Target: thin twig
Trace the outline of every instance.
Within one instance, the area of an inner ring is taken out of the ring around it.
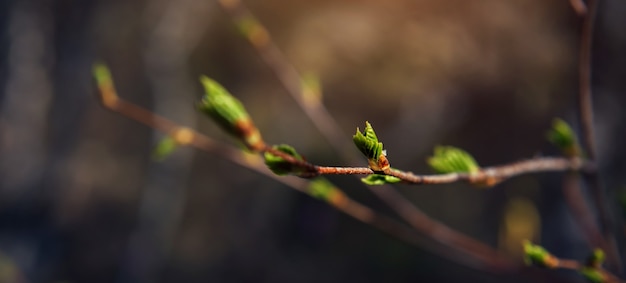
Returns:
[[[395,177],[401,179],[403,182],[413,184],[444,184],[464,181],[474,184],[492,186],[507,179],[520,175],[525,174],[559,171],[575,171],[590,172],[594,170],[594,165],[579,158],[543,157],[539,157],[498,166],[480,168],[477,172],[471,173],[455,173],[428,175],[417,175],[410,172],[403,171],[396,169],[389,169],[382,171],[375,171],[367,167],[340,167],[318,166],[303,160],[299,160],[288,154],[271,147],[267,147],[263,150],[274,155],[281,157],[295,166],[305,169],[306,171],[305,177],[310,177],[320,175],[360,175],[383,174]]]
[[[434,230],[429,233],[424,233],[431,239],[443,245],[434,245],[429,241],[421,240],[415,232],[404,225],[388,217],[381,215],[364,205],[350,198],[340,191],[340,197],[328,203],[340,211],[358,220],[376,228],[398,239],[452,261],[487,272],[496,273],[515,271],[519,266],[493,249],[470,238],[454,238],[455,244],[449,246],[449,240],[445,236],[451,234],[447,230]],[[264,166],[259,157],[252,159],[240,150],[217,142],[206,136],[189,128],[181,126],[146,109],[125,101],[117,96],[113,87],[106,86],[100,88],[100,100],[106,108],[152,128],[170,135],[180,145],[187,145],[218,156],[277,181],[297,191],[310,195],[308,180],[292,177],[279,177]]]

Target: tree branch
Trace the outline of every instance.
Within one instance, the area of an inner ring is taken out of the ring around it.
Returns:
[[[388,217],[381,215],[364,205],[348,197],[339,188],[333,188],[334,196],[325,201],[336,209],[362,222],[378,229],[396,238],[419,248],[463,265],[491,273],[509,272],[519,269],[519,265],[502,255],[492,248],[475,240],[436,223],[418,230],[440,245],[434,245],[429,241],[421,240],[415,232],[404,225]],[[177,124],[150,111],[126,101],[118,97],[112,84],[99,84],[100,100],[104,107],[147,126],[167,134],[181,146],[189,146],[210,153],[261,174],[307,195],[314,196],[308,181],[303,179],[277,176],[264,165],[259,156],[253,159],[241,150],[221,144],[202,134],[191,129]],[[313,167],[315,166],[295,159],[291,156],[285,154],[284,158],[291,160],[295,165]],[[283,155],[283,152],[268,148],[272,153]],[[423,224],[429,225],[428,219],[423,219]]]

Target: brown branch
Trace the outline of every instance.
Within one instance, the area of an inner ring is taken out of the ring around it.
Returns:
[[[415,231],[388,217],[381,215],[364,205],[350,198],[337,189],[339,197],[327,202],[340,211],[362,222],[378,229],[400,240],[452,261],[487,272],[496,273],[518,270],[519,266],[493,249],[468,237],[458,237],[455,232],[444,229],[427,229],[421,230],[426,236],[442,245],[434,245],[429,241],[421,240]],[[252,160],[240,150],[217,142],[206,136],[189,128],[180,126],[169,120],[140,107],[125,101],[117,96],[112,85],[100,85],[100,100],[104,107],[154,129],[170,135],[179,145],[190,146],[218,156],[277,181],[297,191],[311,195],[311,191],[307,180],[291,177],[279,177],[264,166],[259,156]],[[285,158],[300,166],[315,166],[286,155]],[[283,152],[269,148],[266,150],[279,155]]]

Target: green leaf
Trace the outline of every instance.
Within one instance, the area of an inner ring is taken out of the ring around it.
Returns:
[[[206,114],[216,122],[226,131],[243,142],[245,146],[253,151],[259,151],[264,147],[264,143],[258,130],[254,125],[247,112],[240,101],[233,96],[223,87],[215,81],[203,75],[200,79],[204,87],[206,93],[203,97],[201,102],[198,107],[200,111]]]
[[[532,244],[531,242],[526,240],[523,244],[524,252],[525,253],[524,262],[528,265],[535,265],[545,267],[554,268],[557,262],[555,257],[542,247],[541,246]]]
[[[480,168],[474,158],[470,154],[463,150],[452,146],[437,146],[434,150],[434,155],[427,160],[428,164],[438,173],[444,174],[449,173],[471,173],[478,172]]]
[[[362,182],[368,185],[378,185],[391,184],[401,182],[401,179],[400,179],[396,177],[387,175],[379,174],[371,174],[373,175],[369,175],[366,177],[361,179]]]
[[[157,161],[161,161],[163,160],[168,156],[177,148],[177,144],[175,140],[168,136],[166,137],[165,137],[158,143],[153,152],[152,155],[153,160]]]
[[[287,161],[283,158],[279,156],[273,154],[269,152],[264,152],[265,163],[271,171],[278,175],[284,175],[291,174],[298,175],[306,171],[306,169],[294,164]],[[298,154],[294,148],[290,146],[285,144],[277,145],[272,147],[293,157],[298,160],[304,161],[301,155]]]
[[[603,272],[596,268],[592,267],[584,267],[580,269],[580,273],[589,281],[593,283],[606,283],[607,279]]]
[[[580,147],[578,141],[574,132],[570,126],[562,119],[557,118],[553,120],[552,128],[551,128],[547,135],[548,140],[562,151],[565,155],[570,156],[576,156],[580,155]]]
[[[337,188],[325,178],[316,178],[310,182],[308,187],[308,191],[311,196],[324,201],[329,201],[333,195]]]
[[[370,160],[374,161],[376,164],[383,153],[383,143],[379,142],[373,128],[369,122],[366,122],[366,126],[363,133],[361,133],[358,127],[356,133],[353,137],[354,143],[359,150]]]

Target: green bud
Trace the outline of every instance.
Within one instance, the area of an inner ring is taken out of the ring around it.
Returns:
[[[366,122],[366,126],[363,133],[361,133],[358,127],[356,133],[353,137],[353,141],[357,148],[368,158],[368,162],[371,169],[375,171],[382,171],[389,167],[388,161],[383,152],[383,144],[379,142],[373,128],[369,122]]]
[[[265,145],[258,130],[250,118],[247,112],[240,101],[233,96],[223,87],[215,81],[203,75],[200,79],[205,89],[205,93],[198,107],[200,111],[206,114],[215,121],[226,131],[240,140],[249,149],[253,151],[261,151]]]
[[[271,171],[278,175],[286,175],[288,174],[299,175],[306,172],[306,168],[303,168],[295,164],[291,163],[287,161],[283,158],[266,151],[264,154],[265,163]],[[293,157],[298,160],[304,161],[303,157],[297,153],[295,149],[291,146],[284,144],[273,146],[273,148]]]
[[[524,262],[528,265],[535,265],[543,267],[553,268],[557,267],[558,261],[557,259],[541,246],[532,244],[530,241],[527,240],[523,242],[524,254],[525,252]]]
[[[480,168],[474,158],[470,154],[463,150],[452,146],[437,146],[434,150],[434,155],[427,160],[428,164],[438,173],[444,174],[449,173],[471,173],[478,172]]]
[[[557,118],[553,120],[552,128],[551,128],[547,135],[548,140],[562,151],[565,155],[570,157],[579,156],[581,151],[575,134],[571,127],[562,119]]]
[[[369,175],[366,177],[361,179],[362,182],[368,185],[380,185],[398,183],[402,180],[396,177],[387,175],[379,174],[371,174],[373,175]]]
[[[174,139],[169,136],[167,136],[162,139],[157,145],[153,151],[152,156],[153,160],[157,161],[161,161],[163,160],[173,152],[177,147],[177,143]]]

